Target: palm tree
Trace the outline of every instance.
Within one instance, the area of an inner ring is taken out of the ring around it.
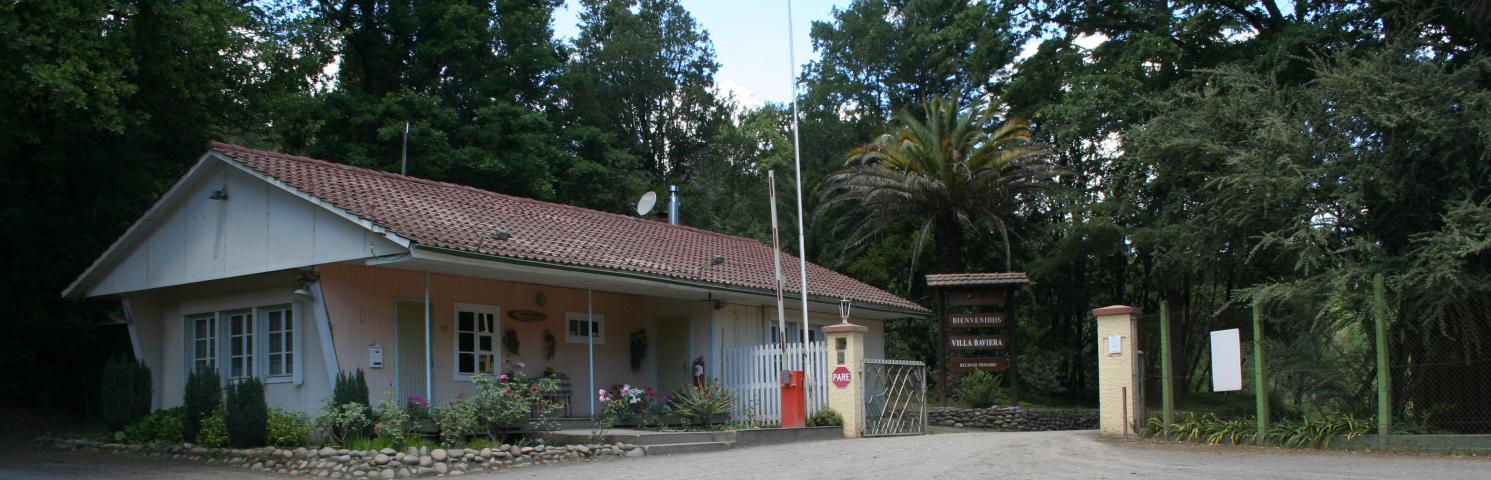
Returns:
[[[1011,269],[1010,221],[1021,194],[1053,188],[1057,169],[1046,160],[1045,149],[1030,142],[1027,123],[1019,118],[997,122],[995,111],[986,104],[976,104],[963,111],[953,101],[933,100],[922,105],[920,117],[903,110],[895,116],[893,130],[849,152],[846,168],[827,177],[828,197],[822,208],[853,204],[861,214],[845,220],[856,222],[849,246],[857,245],[881,232],[910,220],[919,224],[912,255],[912,272],[930,235],[936,236],[936,269],[940,274],[960,271],[963,267],[962,255],[966,232],[973,230],[981,219],[993,225],[1003,242],[1006,270]]]

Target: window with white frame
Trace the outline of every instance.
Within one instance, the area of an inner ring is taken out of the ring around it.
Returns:
[[[290,376],[294,374],[294,326],[292,310],[288,308],[265,309],[267,350],[267,376],[272,377]]]
[[[264,378],[267,383],[298,381],[297,354],[299,347],[298,327],[291,305],[278,305],[189,315],[185,317],[186,360],[188,370],[216,369],[219,375],[230,381],[256,377]]]
[[[605,334],[605,316],[598,314],[592,315],[580,312],[568,312],[566,316],[566,342],[571,343],[585,343],[604,344]]]
[[[207,314],[188,317],[189,351],[188,349],[189,369],[192,372],[217,368],[217,320],[215,314]]]
[[[228,341],[228,376],[230,380],[242,379],[254,376],[254,339],[255,333],[254,316],[252,311],[229,312],[226,316],[229,330]]]
[[[496,341],[496,333],[499,327],[499,308],[492,306],[457,304],[455,315],[455,362],[457,378],[465,379],[478,374],[495,374],[497,369],[498,348]]]

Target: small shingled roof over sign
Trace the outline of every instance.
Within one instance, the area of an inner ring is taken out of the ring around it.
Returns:
[[[948,274],[933,274],[925,276],[929,287],[955,286],[1011,285],[1030,283],[1027,275],[1022,272],[998,272],[994,273],[970,273]]]

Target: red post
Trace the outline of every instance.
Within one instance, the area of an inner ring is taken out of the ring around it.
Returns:
[[[781,419],[783,428],[801,428],[806,426],[805,397],[804,379],[805,375],[804,371],[797,370],[788,372],[788,382],[781,387],[781,402],[782,408]]]

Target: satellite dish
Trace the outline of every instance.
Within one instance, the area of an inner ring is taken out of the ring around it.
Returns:
[[[638,200],[636,207],[636,211],[639,216],[645,216],[649,214],[655,206],[657,201],[657,194],[652,191],[648,191]]]

